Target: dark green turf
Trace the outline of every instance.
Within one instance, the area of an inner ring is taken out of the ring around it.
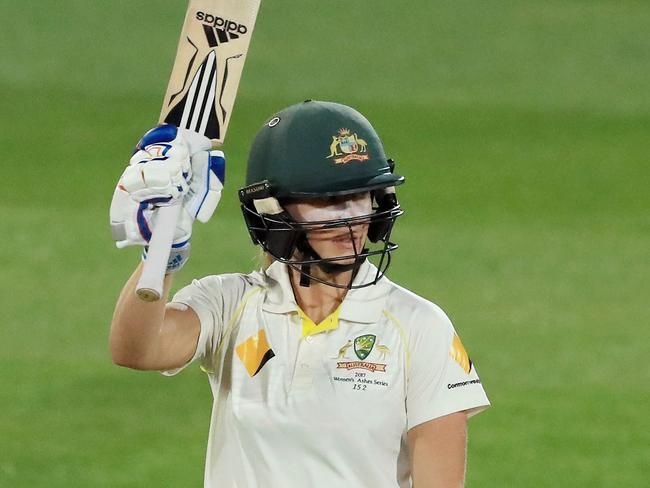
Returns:
[[[305,98],[336,100],[356,106],[372,120],[407,181],[399,196],[407,212],[394,233],[402,247],[390,272],[391,277],[441,305],[452,317],[475,361],[494,406],[470,423],[468,487],[637,487],[646,485],[650,449],[649,394],[650,292],[648,129],[650,125],[650,5],[640,1],[519,1],[365,2],[265,0],[227,140],[228,190],[213,222],[195,228],[193,258],[177,279],[178,286],[199,274],[253,269],[256,260],[238,212],[235,190],[241,184],[248,143],[263,120],[276,109]],[[107,351],[108,325],[116,295],[137,259],[137,250],[117,251],[110,242],[107,211],[112,190],[135,141],[157,118],[185,7],[184,1],[68,1],[2,2],[3,32],[0,69],[3,126],[0,134],[5,182],[0,217],[6,233],[0,257],[3,301],[0,340],[0,487],[125,486],[200,486],[210,406],[209,386],[197,368],[174,379],[112,367]]]

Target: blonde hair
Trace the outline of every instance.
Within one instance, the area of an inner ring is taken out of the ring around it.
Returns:
[[[258,251],[257,261],[259,266],[265,271],[272,264],[276,261],[275,257],[261,247],[260,247]]]

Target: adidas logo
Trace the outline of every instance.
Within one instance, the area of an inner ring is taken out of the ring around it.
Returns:
[[[237,39],[242,35],[246,34],[248,30],[246,26],[237,22],[214,15],[198,11],[196,14],[196,19],[203,23],[203,28],[207,38],[210,47],[215,47],[230,40]]]

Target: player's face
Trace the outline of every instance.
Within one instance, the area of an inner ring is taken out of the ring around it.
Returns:
[[[335,197],[291,203],[285,205],[287,211],[296,221],[314,223],[346,219],[365,216],[372,214],[372,201],[369,191],[342,197]],[[307,233],[308,242],[320,257],[324,259],[345,256],[353,256],[361,252],[364,246],[367,235],[369,222],[367,218],[352,224],[331,228],[320,229],[316,227]],[[348,264],[354,261],[352,259],[335,261],[338,264]]]

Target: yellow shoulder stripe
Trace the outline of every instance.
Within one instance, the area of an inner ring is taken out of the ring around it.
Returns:
[[[383,314],[389,319],[398,330],[403,344],[404,345],[406,358],[405,357],[406,364],[406,368],[407,372],[410,372],[410,350],[408,341],[406,333],[401,323],[392,313],[387,310],[383,310]]]

